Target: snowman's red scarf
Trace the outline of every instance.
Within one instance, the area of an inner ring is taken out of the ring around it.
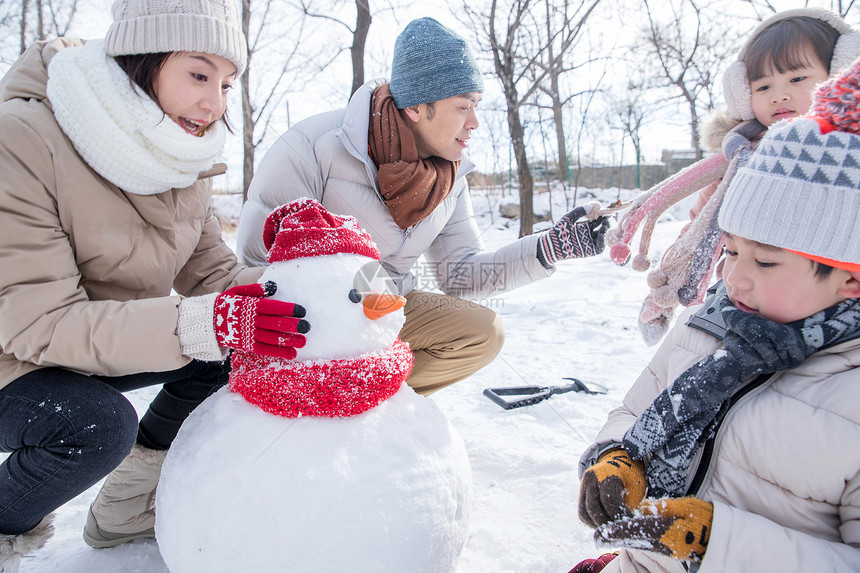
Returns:
[[[233,351],[229,387],[251,403],[270,413],[287,417],[297,417],[305,415],[325,417],[346,417],[359,414],[376,406],[396,393],[411,371],[413,357],[408,345],[398,339],[388,350],[365,354],[353,359],[345,359],[322,362],[314,361],[290,362],[239,351]]]

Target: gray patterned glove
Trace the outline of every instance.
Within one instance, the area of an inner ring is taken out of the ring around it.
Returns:
[[[562,260],[594,256],[599,254],[604,250],[605,244],[604,236],[610,225],[609,220],[603,215],[592,220],[578,221],[589,214],[596,207],[592,205],[577,207],[560,218],[556,224],[542,235],[538,243],[537,256],[544,267],[551,268],[557,261]]]

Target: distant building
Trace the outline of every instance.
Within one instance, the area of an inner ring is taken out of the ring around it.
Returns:
[[[696,162],[696,150],[685,149],[683,150],[663,150],[661,157],[661,161],[666,165],[667,173],[671,175]]]

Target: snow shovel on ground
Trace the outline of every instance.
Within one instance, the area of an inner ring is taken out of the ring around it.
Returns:
[[[536,386],[524,386],[500,388],[488,388],[483,391],[484,395],[501,407],[506,410],[532,405],[547,399],[553,395],[574,391],[589,394],[604,394],[608,391],[604,386],[592,382],[587,384],[576,378],[566,377],[562,379],[573,381],[569,385],[544,387]]]

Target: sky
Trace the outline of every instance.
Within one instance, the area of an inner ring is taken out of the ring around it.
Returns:
[[[644,274],[613,264],[606,253],[593,259],[563,262],[552,277],[482,302],[500,314],[506,331],[506,342],[495,361],[471,377],[429,397],[447,417],[464,441],[472,471],[473,491],[467,541],[456,573],[566,573],[575,563],[604,551],[593,544],[590,530],[577,520],[578,458],[595,437],[609,410],[617,405],[655,351],[640,339],[636,320],[641,302],[648,291]],[[95,550],[85,545],[81,537],[87,508],[99,489],[99,483],[59,509],[56,518],[57,533],[44,549],[22,562],[21,573],[168,573],[155,542],[140,540],[111,549]],[[483,389],[526,385],[553,386],[568,384],[564,377],[574,377],[608,387],[606,395],[589,395],[573,392],[556,395],[536,405],[505,411],[483,395]],[[473,200],[486,245],[492,249],[517,239],[518,224],[498,217],[498,203],[512,201],[513,197],[475,196]],[[665,215],[655,230],[651,251],[655,257],[678,234],[687,210],[680,205]],[[239,203],[236,196],[216,196],[216,206],[225,219],[238,216]],[[145,389],[127,394],[141,415],[157,390]],[[596,199],[605,204],[616,200],[617,189],[583,193],[578,202]],[[552,197],[553,214],[557,219],[569,208],[559,190]],[[549,209],[548,193],[536,196],[536,212]],[[228,231],[225,237],[234,246],[235,235]],[[284,517],[284,534],[289,534],[289,520]]]

